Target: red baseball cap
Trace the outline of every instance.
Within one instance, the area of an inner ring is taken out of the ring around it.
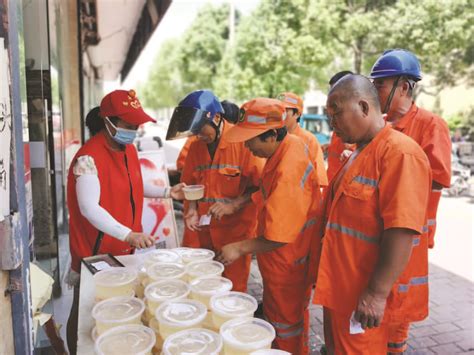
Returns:
[[[130,124],[135,125],[140,125],[147,122],[155,122],[157,121],[144,112],[140,102],[136,96],[136,92],[133,90],[115,90],[106,95],[102,100],[100,106],[100,116],[104,117],[109,117],[116,116]]]
[[[286,113],[285,106],[280,100],[267,98],[256,98],[242,105],[240,112],[239,119],[236,125],[229,130],[225,138],[229,143],[234,143],[246,141],[255,137],[271,129],[277,129],[285,126]]]

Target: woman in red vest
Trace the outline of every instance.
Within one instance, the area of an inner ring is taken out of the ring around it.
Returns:
[[[154,245],[154,237],[142,233],[141,221],[144,196],[183,199],[182,184],[169,188],[144,185],[142,178],[137,151],[133,144],[139,125],[154,120],[144,112],[134,91],[117,90],[110,93],[103,98],[99,107],[94,109],[87,115],[86,124],[91,134],[92,138],[84,144],[73,159],[69,169],[67,189],[67,200],[70,217],[69,232],[71,259],[71,268],[67,282],[74,287],[74,298],[67,329],[68,346],[71,354],[76,354],[80,263],[82,258],[98,254],[109,253],[113,255],[133,254],[135,248],[145,248]]]

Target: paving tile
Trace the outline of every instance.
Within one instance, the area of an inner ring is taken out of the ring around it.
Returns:
[[[451,344],[447,344],[430,348],[430,350],[434,352],[436,354],[440,354],[445,355],[458,353],[463,350],[461,349],[454,344],[452,342]]]

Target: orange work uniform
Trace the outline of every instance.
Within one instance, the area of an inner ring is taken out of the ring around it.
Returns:
[[[253,186],[257,188],[265,160],[254,156],[244,147],[244,143],[232,143],[226,142],[226,134],[232,125],[223,120],[222,135],[215,152],[214,158],[211,159],[206,143],[197,140],[191,144],[184,167],[181,180],[188,185],[201,184],[205,186],[205,197],[198,201],[198,212],[200,216],[207,214],[210,207],[217,202],[227,203],[231,200],[242,195],[246,189]],[[219,250],[227,244],[255,237],[256,227],[256,206],[250,201],[243,208],[232,215],[227,215],[218,220],[213,218],[209,226],[202,227],[201,231],[197,232],[199,247],[208,248],[214,250]],[[232,280],[234,290],[246,292],[248,277],[250,270],[251,254],[243,257],[225,268],[224,276]]]
[[[431,183],[431,174],[426,156],[421,149],[413,140],[394,130],[387,124],[356,157],[346,171],[339,171],[344,174],[330,184],[324,205],[325,227],[314,302],[323,305],[326,313],[330,317],[325,317],[325,332],[328,338],[328,344],[332,344],[336,354],[386,354],[389,328],[404,322],[420,321],[428,316],[428,244],[427,235],[422,233],[426,217],[426,211]],[[406,228],[418,233],[413,238],[412,252],[407,266],[394,284],[388,298],[382,323],[379,328],[368,329],[362,334],[351,335],[349,331],[350,318],[357,306],[360,295],[367,286],[376,265],[380,253],[379,248],[383,232],[392,228]],[[335,181],[340,181],[337,191],[332,191]]]
[[[312,133],[301,127],[298,124],[295,129],[292,133],[302,139],[308,148],[310,158],[314,163],[318,180],[319,186],[324,187],[328,185],[328,179],[325,167],[324,160],[324,155],[321,147],[316,137]]]
[[[190,147],[193,142],[197,140],[197,136],[192,136],[187,139],[180,152],[177,159],[176,163],[176,167],[179,172],[182,172],[184,167],[185,163]],[[198,248],[199,246],[199,239],[196,232],[191,230],[187,228],[184,228],[183,235],[183,240],[182,245],[187,247],[191,247]],[[183,203],[183,213],[185,217],[188,210],[189,202],[185,200]]]
[[[311,287],[306,282],[309,266],[308,259],[311,240],[311,234],[306,232],[315,223],[311,212],[313,191],[319,189],[311,160],[307,155],[305,144],[297,137],[288,134],[281,142],[274,154],[268,160],[263,171],[259,190],[251,196],[258,208],[258,224],[257,235],[269,240],[287,244],[272,251],[258,254],[257,259],[263,280],[263,309],[265,317],[276,329],[275,347],[296,354],[308,354],[307,337],[309,321],[308,308]]]
[[[444,120],[430,112],[418,107],[413,103],[410,109],[397,123],[393,125],[393,128],[407,135],[416,141],[421,147],[427,156],[431,166],[433,180],[445,187],[449,187],[451,178],[451,141],[447,124]],[[430,248],[434,248],[434,238],[436,227],[436,219],[437,211],[441,195],[441,190],[432,189],[430,195],[427,213],[427,221],[425,227],[428,234],[428,244]],[[403,353],[407,348],[407,342],[409,334],[409,323],[403,323],[398,329],[394,329],[389,336],[389,351],[392,353]]]
[[[327,156],[328,164],[327,173],[327,177],[330,182],[342,166],[344,162],[341,162],[340,157],[343,151],[347,149],[345,144],[340,137],[333,133],[331,137],[331,140],[327,150]],[[356,148],[352,145],[349,149],[353,151]]]
[[[451,141],[448,127],[445,121],[441,118],[430,112],[418,107],[413,103],[408,113],[403,116],[393,127],[397,130],[407,135],[416,141],[421,147],[427,156],[431,166],[433,180],[444,187],[449,188],[451,181]],[[427,222],[428,228],[429,244],[430,248],[434,248],[434,236],[436,228],[436,218],[437,210],[441,194],[441,190],[432,190],[429,200]]]

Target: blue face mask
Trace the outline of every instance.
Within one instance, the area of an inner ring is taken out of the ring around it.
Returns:
[[[122,145],[133,144],[134,141],[137,135],[137,131],[135,130],[131,130],[117,127],[110,121],[108,117],[105,118],[116,131],[115,135],[112,135],[107,125],[106,124],[106,128],[108,132],[114,141]]]

